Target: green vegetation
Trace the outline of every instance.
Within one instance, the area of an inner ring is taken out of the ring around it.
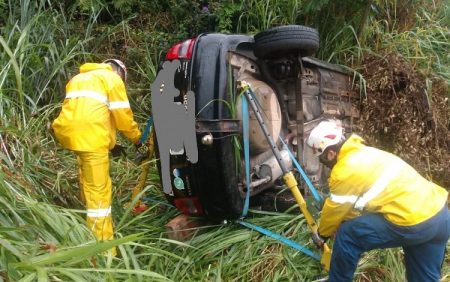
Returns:
[[[312,281],[326,275],[315,261],[304,255],[232,223],[207,226],[189,242],[182,243],[168,239],[164,224],[178,213],[173,209],[165,206],[163,197],[156,188],[157,174],[154,165],[150,173],[145,194],[161,202],[151,206],[145,213],[135,216],[124,205],[130,200],[130,191],[137,181],[140,169],[124,157],[112,161],[111,173],[115,187],[113,212],[117,240],[99,244],[86,228],[82,206],[78,198],[77,172],[74,156],[59,147],[47,129],[48,124],[57,115],[68,79],[77,72],[81,62],[116,56],[123,58],[130,68],[131,80],[128,88],[136,116],[143,125],[150,113],[149,90],[162,54],[174,42],[207,30],[214,31],[254,33],[274,25],[294,23],[315,26],[321,34],[321,46],[319,58],[359,69],[364,54],[398,53],[414,64],[429,80],[442,79],[450,85],[450,4],[440,0],[383,1],[379,0],[339,1],[289,0],[209,1],[208,7],[202,13],[200,1],[187,0],[123,1],[101,0],[60,1],[46,0],[0,0],[0,210],[0,281],[304,281]],[[358,271],[357,281],[402,281],[404,272],[399,249],[385,252],[371,252],[362,259]],[[251,211],[249,220],[309,246],[309,233],[302,215]],[[117,244],[120,255],[117,259],[99,254]],[[447,262],[442,270],[445,277],[450,278],[450,268]]]

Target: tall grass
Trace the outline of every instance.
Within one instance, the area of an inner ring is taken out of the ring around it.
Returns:
[[[0,105],[3,111],[7,110],[9,117],[15,117],[21,122],[13,121],[21,130],[25,127],[28,116],[37,113],[39,106],[60,100],[63,94],[65,82],[68,78],[67,63],[83,57],[87,53],[82,49],[90,39],[78,40],[69,40],[68,35],[72,26],[66,18],[48,10],[43,10],[44,1],[32,2],[24,0],[19,2],[9,1],[9,6],[11,10],[11,15],[19,15],[18,19],[11,16],[2,30],[0,41],[3,51],[0,56],[0,61],[2,68],[0,75],[0,87],[4,104]],[[18,101],[17,104],[10,104],[6,97],[13,98]],[[8,117],[3,122],[8,123]],[[16,79],[9,79],[12,75]]]
[[[9,1],[10,15],[1,29],[0,46],[4,52],[0,52],[0,63],[2,67],[0,74],[0,113],[1,117],[0,184],[0,218],[2,227],[0,231],[0,275],[10,281],[46,281],[50,280],[99,281],[109,280],[120,281],[142,277],[138,280],[156,280],[167,281],[165,277],[135,263],[136,259],[130,244],[145,238],[141,232],[126,236],[117,233],[118,240],[99,244],[86,227],[83,210],[66,209],[70,207],[81,207],[77,195],[77,174],[73,156],[69,152],[56,150],[55,143],[47,129],[47,124],[55,117],[64,93],[64,85],[75,70],[74,66],[92,56],[87,50],[101,40],[90,35],[99,13],[92,14],[86,21],[85,29],[81,34],[74,18],[55,2],[22,0],[18,2]],[[117,244],[124,258],[120,262],[98,255]],[[154,240],[159,245],[159,236],[153,236],[142,249],[153,249],[149,246]],[[161,253],[158,247],[152,254]],[[163,252],[163,256],[172,256],[167,252]],[[52,203],[57,203],[67,208],[62,208]],[[115,264],[124,264],[116,269]]]
[[[340,26],[340,30],[328,29],[321,36],[321,55],[325,60],[358,67],[364,54],[371,53],[395,52],[403,56],[415,65],[427,77],[439,77],[445,80],[450,84],[450,73],[448,52],[450,45],[450,26],[448,22],[450,6],[444,2],[436,1],[413,3],[408,3],[400,1],[373,1],[371,12],[367,16],[366,23],[363,30],[358,30],[359,26],[349,23]]]
[[[279,0],[252,0],[248,1],[241,1],[241,5],[239,10],[240,16],[238,17],[237,32],[254,33],[265,30],[276,25],[291,24],[295,24],[301,14],[302,8],[302,1],[296,0],[279,1]]]
[[[315,260],[234,223],[210,223],[199,230],[192,240],[182,243],[168,239],[168,232],[164,227],[165,223],[179,213],[173,208],[167,207],[165,199],[156,186],[158,177],[154,161],[148,177],[149,184],[143,193],[155,200],[143,214],[133,215],[127,204],[130,200],[131,190],[137,182],[140,168],[125,157],[111,160],[111,175],[114,183],[113,212],[117,239],[110,242],[96,242],[90,231],[85,227],[84,210],[78,198],[77,170],[74,157],[70,152],[60,149],[47,129],[47,125],[57,114],[64,92],[65,84],[82,61],[116,54],[109,41],[126,39],[127,44],[134,49],[127,54],[132,74],[138,82],[129,88],[133,108],[139,120],[146,121],[150,110],[148,89],[156,74],[162,44],[152,37],[140,42],[138,34],[126,19],[117,25],[100,27],[98,21],[102,14],[101,4],[90,13],[79,14],[78,5],[68,6],[67,1],[10,1],[7,21],[1,28],[0,43],[0,119],[0,280],[19,281],[286,281],[313,281],[326,275]],[[275,24],[314,23],[313,14],[329,15],[320,17],[318,27],[322,37],[321,57],[335,62],[356,63],[365,50],[379,51],[388,48],[400,52],[414,61],[428,74],[434,74],[448,79],[448,10],[429,9],[417,10],[418,22],[415,28],[401,31],[386,27],[391,23],[373,17],[369,18],[363,35],[356,27],[360,18],[340,26],[335,21],[344,22],[345,14],[333,18],[331,10],[325,10],[331,2],[326,0],[307,6],[308,1],[252,1],[238,2],[243,7],[239,25],[242,31],[257,32]],[[370,252],[363,257],[358,268],[357,281],[395,281],[402,280],[404,271],[399,249],[386,252]],[[251,210],[248,220],[279,233],[312,248],[303,216],[298,213],[273,213]],[[117,246],[120,256],[116,258],[101,255],[112,246]],[[450,270],[447,264],[443,273],[449,277]],[[382,7],[382,1],[374,1]]]

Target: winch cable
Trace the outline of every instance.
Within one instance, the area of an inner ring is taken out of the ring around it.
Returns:
[[[244,152],[245,169],[246,187],[247,189],[242,214],[240,219],[236,220],[237,223],[252,230],[254,230],[262,234],[270,237],[282,243],[315,259],[319,261],[321,260],[320,254],[315,253],[309,249],[302,245],[284,236],[267,229],[244,220],[247,215],[249,207],[250,189],[250,165],[249,150],[249,146],[248,103],[247,97],[242,92],[240,96],[241,98],[242,116],[243,130]],[[249,94],[252,95],[251,91]]]

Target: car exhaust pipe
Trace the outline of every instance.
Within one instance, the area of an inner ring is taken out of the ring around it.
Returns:
[[[256,176],[260,179],[264,179],[268,177],[271,181],[271,185],[277,179],[283,175],[283,172],[278,163],[278,161],[272,153],[271,157],[260,165],[255,166],[255,172]],[[287,150],[280,150],[281,160],[289,171],[292,169],[292,161]]]

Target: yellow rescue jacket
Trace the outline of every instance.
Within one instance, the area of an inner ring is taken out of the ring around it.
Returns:
[[[106,152],[114,147],[116,140],[116,129],[120,131],[129,139],[134,143],[138,142],[141,134],[137,124],[133,118],[133,113],[130,107],[124,84],[119,75],[114,72],[109,64],[85,63],[80,68],[80,73],[72,78],[66,85],[66,96],[60,114],[54,121],[52,125],[56,137],[63,147],[71,150],[89,152]]]
[[[332,169],[329,180],[330,197],[326,199],[321,215],[318,232],[325,237],[332,236],[342,222],[357,216],[362,212],[380,213],[389,221],[399,226],[410,226],[423,222],[439,212],[447,201],[448,193],[445,189],[425,179],[413,168],[395,155],[363,144],[363,138],[353,134],[342,146],[338,156],[336,165]]]

